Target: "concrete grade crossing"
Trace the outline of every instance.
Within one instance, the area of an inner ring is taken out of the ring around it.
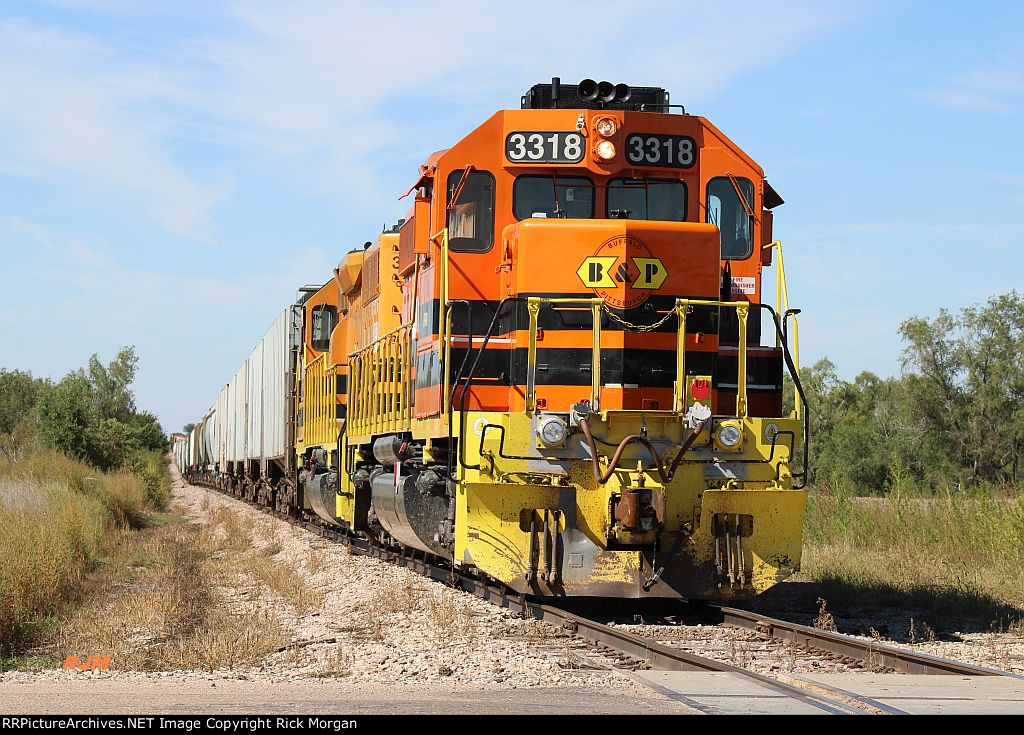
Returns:
[[[64,681],[6,682],[0,689],[0,714],[101,714],[106,713],[187,714],[199,712],[214,714],[562,714],[870,714],[1024,714],[1024,681],[1012,677],[884,674],[836,674],[790,677],[788,682],[808,687],[809,693],[827,694],[828,702],[794,698],[733,673],[653,671],[622,672],[648,685],[652,695],[623,701],[592,689],[568,687],[454,691],[440,687],[402,687],[355,686],[341,682],[300,682],[274,683],[238,680],[211,682],[187,681],[132,682],[107,680],[72,682]]]
[[[1014,677],[886,674],[824,674],[811,676],[789,677],[786,681],[850,706],[851,711],[868,714],[1024,714],[1024,680]],[[633,675],[665,695],[706,714],[830,714],[829,707],[795,699],[759,686],[755,682],[727,673],[639,671]]]

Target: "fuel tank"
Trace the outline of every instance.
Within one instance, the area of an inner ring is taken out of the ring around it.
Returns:
[[[432,493],[424,483],[417,487],[418,472],[404,471],[399,474],[378,469],[371,474],[372,500],[373,511],[382,527],[401,544],[450,559],[452,553],[435,539],[448,515],[448,499],[445,495]]]
[[[335,514],[337,505],[336,490],[338,486],[338,476],[335,471],[331,470],[312,475],[304,470],[300,476],[304,489],[304,499],[309,508],[315,512],[317,516],[334,525],[340,525]]]

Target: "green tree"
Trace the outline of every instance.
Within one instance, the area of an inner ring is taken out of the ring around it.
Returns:
[[[132,443],[139,448],[149,450],[166,450],[168,440],[165,432],[156,416],[149,412],[144,411],[133,414],[127,421],[131,437]]]
[[[901,332],[907,344],[904,354],[904,365],[913,371],[906,378],[908,400],[920,430],[931,435],[944,444],[951,458],[965,469],[964,480],[982,480],[994,482],[1016,481],[1019,476],[1019,453],[1024,440],[1024,361],[1024,299],[1016,291],[991,297],[984,305],[963,308],[957,315],[942,309],[935,319],[913,318],[902,323]]]
[[[893,467],[901,468],[902,476],[935,484],[947,465],[931,436],[919,430],[908,404],[905,379],[882,378],[870,372],[861,373],[851,382],[839,379],[833,362],[823,359],[801,371],[801,380],[808,398],[811,439],[809,468],[811,481],[817,484],[837,484],[862,493],[882,492],[894,484]]]
[[[81,370],[69,374],[58,383],[40,392],[35,411],[40,436],[48,444],[61,451],[74,456],[89,458],[92,441],[91,430],[99,419],[93,400],[92,385]]]
[[[92,385],[95,405],[101,416],[122,421],[126,420],[135,413],[135,405],[134,394],[130,387],[136,375],[138,360],[132,345],[121,349],[117,357],[105,367],[95,354],[90,357],[87,372],[89,380]]]
[[[157,418],[151,413],[137,411],[131,385],[136,373],[138,360],[132,347],[125,347],[110,364],[104,365],[95,354],[90,358],[87,369],[74,370],[54,386],[40,381],[35,387],[34,407],[31,411],[37,435],[42,441],[65,453],[82,458],[100,469],[109,469],[125,465],[138,451],[163,450],[166,446],[166,438]],[[23,373],[7,379],[19,385],[26,384]],[[30,404],[24,399],[11,412],[12,417]]]
[[[40,392],[49,382],[44,380],[35,378],[30,373],[17,370],[11,371],[0,369],[0,433],[7,434],[12,434],[18,423],[30,415]]]

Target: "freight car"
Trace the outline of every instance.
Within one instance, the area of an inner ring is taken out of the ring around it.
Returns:
[[[665,89],[591,81],[565,86],[557,79],[531,87],[518,109],[500,110],[452,146],[427,157],[409,188],[413,206],[397,225],[344,256],[327,283],[302,287],[174,454],[190,479],[378,543],[424,553],[493,578],[519,593],[547,596],[742,598],[762,591],[799,569],[806,469],[806,407],[799,379],[795,309],[789,309],[780,244],[772,237],[773,209],[782,203],[760,166],[707,120],[670,103]],[[762,299],[762,274],[775,257],[775,309]],[[795,407],[783,410],[784,371],[795,385]]]

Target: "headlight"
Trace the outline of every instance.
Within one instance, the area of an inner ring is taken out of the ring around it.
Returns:
[[[616,121],[612,118],[602,118],[597,121],[595,128],[599,134],[604,137],[610,137],[616,133],[617,129]]]
[[[538,438],[542,444],[548,447],[560,446],[565,442],[568,432],[568,428],[564,420],[557,416],[549,415],[541,418],[538,424],[537,431]]]
[[[715,442],[720,449],[734,450],[738,449],[743,437],[741,424],[737,420],[731,419],[720,423],[715,438]]]
[[[719,440],[723,445],[731,447],[736,445],[739,441],[741,437],[741,433],[739,429],[731,425],[723,426],[719,433]]]
[[[615,157],[616,153],[616,149],[613,143],[607,140],[603,140],[597,144],[595,151],[598,158],[607,161]]]

